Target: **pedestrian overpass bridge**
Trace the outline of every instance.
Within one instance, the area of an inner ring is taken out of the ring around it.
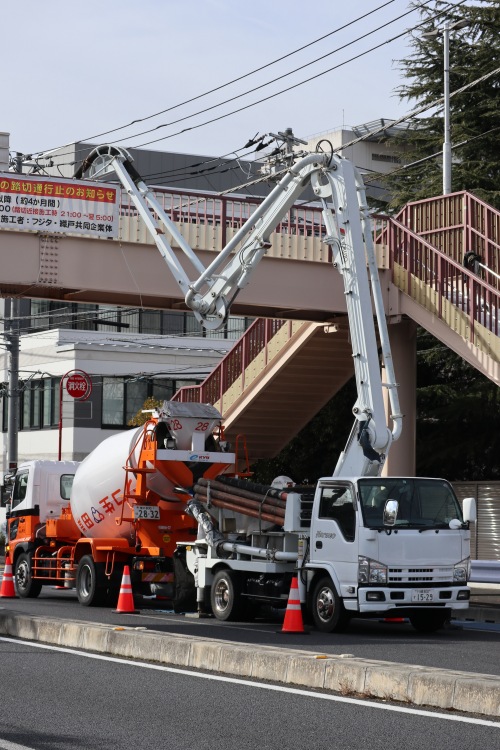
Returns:
[[[229,440],[244,432],[251,460],[273,456],[304,426],[353,374],[342,279],[329,262],[329,249],[322,241],[324,230],[320,209],[295,206],[272,236],[272,247],[232,306],[232,314],[259,318],[201,386],[182,390],[177,398],[215,403],[224,414]],[[395,218],[379,217],[373,222],[376,250],[403,411],[407,426],[386,463],[388,473],[414,473],[414,445],[416,354],[415,343],[416,323],[422,326],[494,382],[500,384],[499,291],[500,213],[466,192],[409,204]],[[126,193],[122,194],[118,239],[102,239],[0,229],[0,296],[17,296],[162,309],[186,309],[178,287]],[[205,265],[230,239],[251,214],[258,201],[158,189],[156,198]],[[489,270],[478,275],[462,266],[465,251],[475,251]]]

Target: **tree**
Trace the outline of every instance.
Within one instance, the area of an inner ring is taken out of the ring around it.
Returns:
[[[426,331],[420,328],[418,333],[417,400],[417,475],[438,476],[451,480],[467,480],[472,481],[500,479],[500,389]]]
[[[161,408],[164,402],[153,397],[148,397],[145,401],[141,408],[128,422],[128,426],[140,426],[146,423],[150,417],[150,413],[144,413],[144,411],[152,410]]]
[[[450,32],[450,109],[451,139],[453,147],[452,191],[468,190],[496,207],[500,207],[500,127],[498,123],[498,110],[500,106],[500,73],[496,74],[456,95],[452,93],[500,67],[500,4],[495,0],[483,0],[479,3],[470,2],[450,7],[450,3],[437,0],[424,8],[418,3],[412,3],[418,9],[425,24],[412,34],[413,54],[399,62],[402,73],[407,80],[397,91],[401,99],[408,100],[410,109],[436,101],[443,96],[444,64],[442,35],[424,37],[423,33],[441,29],[445,22],[466,21],[468,26]],[[385,178],[384,182],[393,195],[392,208],[400,208],[407,202],[442,194],[442,173],[443,115],[442,107],[414,120],[413,125],[399,141],[404,148],[404,164],[421,161],[413,166],[396,171]],[[426,159],[437,153],[437,157]]]

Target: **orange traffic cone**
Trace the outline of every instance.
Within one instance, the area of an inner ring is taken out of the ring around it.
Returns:
[[[307,633],[304,629],[298,586],[298,579],[295,575],[292,579],[290,591],[282,629],[281,633]]]
[[[125,566],[122,579],[118,600],[117,608],[112,612],[121,613],[137,613],[140,611],[135,609],[131,583],[129,566]]]
[[[12,567],[9,555],[7,555],[5,559],[5,565],[4,572],[0,589],[0,597],[5,598],[16,598],[16,594],[13,580],[12,571]]]

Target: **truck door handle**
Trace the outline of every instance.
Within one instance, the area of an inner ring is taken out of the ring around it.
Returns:
[[[317,541],[316,544],[316,548],[318,549],[322,549],[323,547],[323,542],[321,541]]]

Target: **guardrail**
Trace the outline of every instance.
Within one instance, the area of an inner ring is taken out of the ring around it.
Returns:
[[[488,560],[473,560],[471,563],[471,576],[470,581],[474,583],[481,583],[500,584],[500,561]]]

